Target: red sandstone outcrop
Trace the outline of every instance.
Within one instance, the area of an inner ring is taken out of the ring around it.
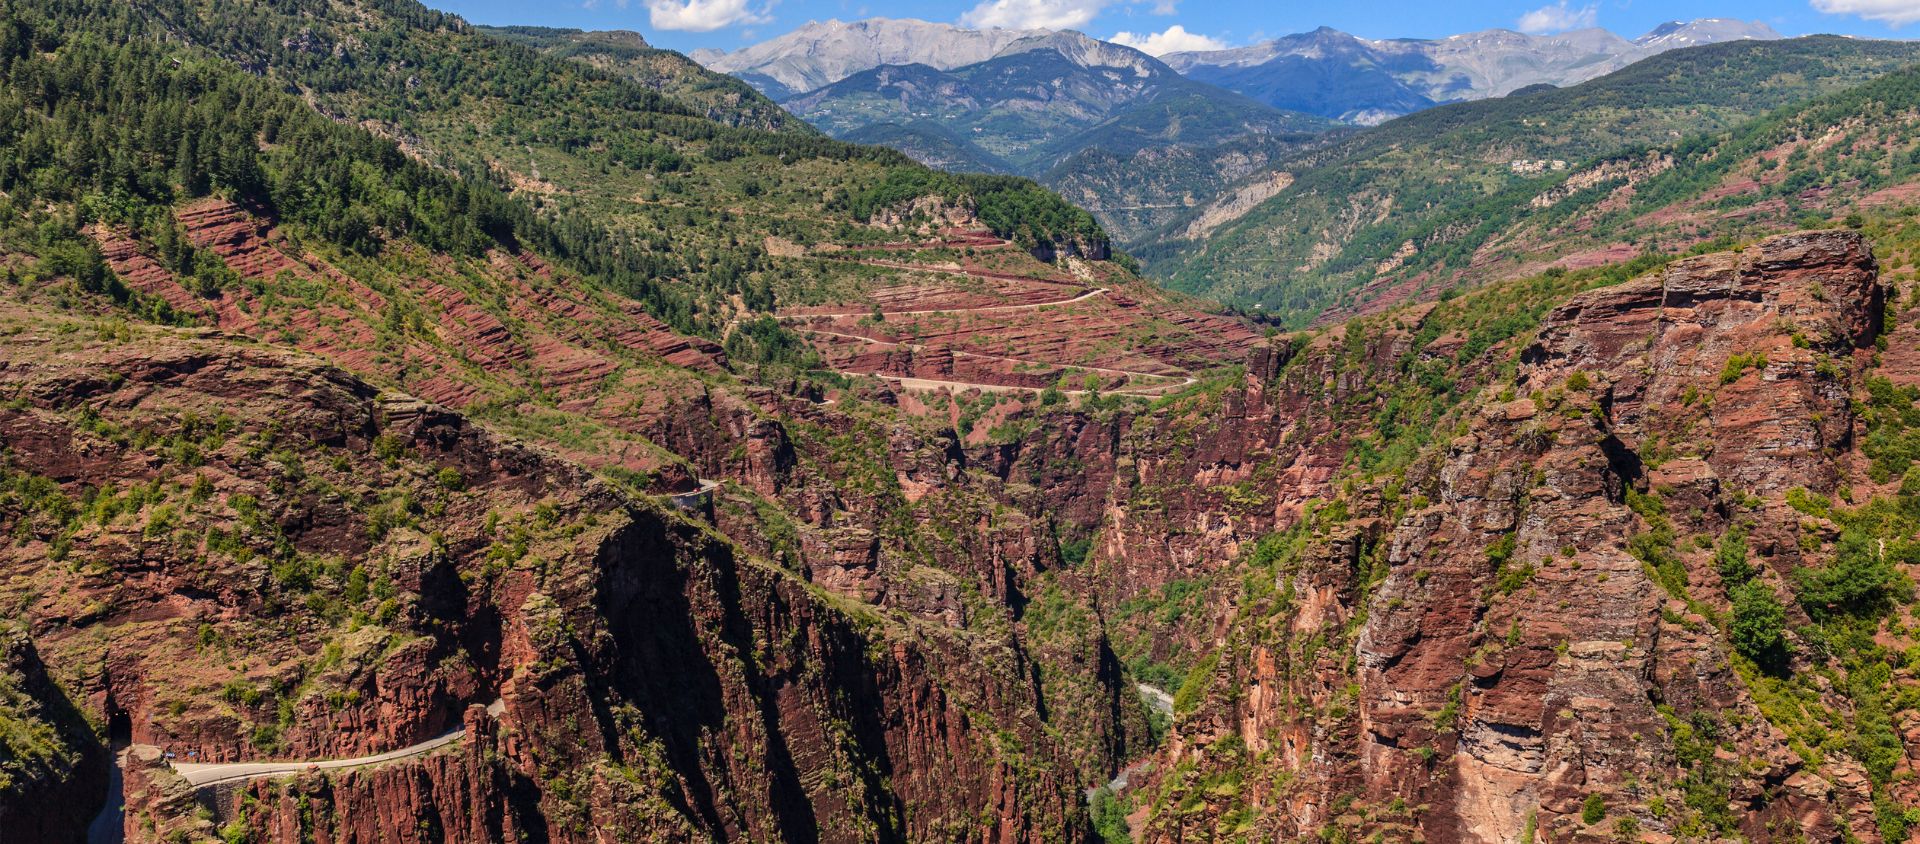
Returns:
[[[1284,602],[1241,609],[1239,628],[1224,635],[1214,688],[1233,687],[1184,723],[1162,762],[1195,761],[1201,769],[1234,764],[1218,740],[1230,736],[1286,776],[1285,786],[1251,782],[1236,800],[1259,807],[1257,828],[1286,839],[1329,827],[1436,841],[1599,840],[1624,816],[1646,834],[1669,835],[1678,813],[1646,807],[1682,805],[1677,784],[1696,764],[1725,779],[1745,835],[1792,827],[1811,840],[1878,839],[1866,776],[1850,757],[1829,757],[1817,772],[1801,762],[1729,664],[1727,639],[1695,609],[1724,601],[1710,552],[1668,549],[1677,571],[1663,572],[1641,558],[1644,543],[1721,533],[1738,517],[1749,521],[1769,579],[1821,562],[1819,546],[1795,541],[1799,520],[1784,500],[1790,487],[1831,494],[1847,474],[1856,430],[1849,394],[1882,324],[1885,293],[1866,242],[1851,232],[1817,232],[1776,237],[1739,252],[1680,261],[1648,278],[1583,294],[1548,315],[1507,398],[1489,395],[1459,437],[1408,470],[1395,522],[1378,521],[1396,509],[1365,490],[1347,497],[1348,521],[1320,527],[1283,576]],[[1201,812],[1156,815],[1148,839],[1173,842],[1203,836],[1215,818]],[[1682,763],[1674,722],[1712,733],[1719,757]],[[1581,816],[1589,804],[1607,808],[1608,826],[1588,826]]]
[[[239,672],[249,689],[298,691],[290,728],[258,734],[275,707],[236,689],[227,705],[175,713],[151,666],[195,661],[186,633],[285,608],[261,596],[277,571],[143,551],[129,524],[77,533],[86,558],[130,579],[115,591],[101,575],[36,611],[48,629],[126,628],[136,634],[101,659],[94,704],[128,707],[140,736],[208,758],[365,752],[439,733],[492,693],[510,701],[504,724],[474,723],[474,742],[418,762],[254,788],[260,830],[308,829],[350,841],[409,816],[447,834],[572,839],[595,827],[642,839],[790,837],[888,828],[928,838],[1077,836],[1075,790],[1128,756],[1138,714],[1102,633],[1051,640],[1020,614],[1042,582],[1094,597],[1107,608],[1175,581],[1210,582],[1261,537],[1302,520],[1312,500],[1341,496],[1346,516],[1314,528],[1292,565],[1246,606],[1241,581],[1213,581],[1199,609],[1171,629],[1141,630],[1156,654],[1223,647],[1197,711],[1184,719],[1163,761],[1224,764],[1228,738],[1288,776],[1247,787],[1265,833],[1289,838],[1334,825],[1441,841],[1511,839],[1531,820],[1539,836],[1587,835],[1573,820],[1588,793],[1623,804],[1675,770],[1666,713],[1735,712],[1752,753],[1732,794],[1777,796],[1748,823],[1796,821],[1820,838],[1870,812],[1858,767],[1841,760],[1810,772],[1766,729],[1725,661],[1722,637],[1658,586],[1624,548],[1649,526],[1623,499],[1656,489],[1687,535],[1718,533],[1736,503],[1760,500],[1754,543],[1782,573],[1802,563],[1782,496],[1792,485],[1830,492],[1850,470],[1852,354],[1875,339],[1882,294],[1859,241],[1834,232],[1772,240],[1741,255],[1691,259],[1650,278],[1584,295],[1549,316],[1507,400],[1486,402],[1459,436],[1415,463],[1394,492],[1338,486],[1384,380],[1397,378],[1431,308],[1404,309],[1372,335],[1335,330],[1300,345],[1258,339],[1240,325],[1114,294],[1082,307],[915,321],[915,354],[867,362],[879,371],[960,373],[967,348],[1158,371],[1241,358],[1247,375],[1162,413],[1034,411],[1045,424],[1011,442],[986,442],[839,413],[800,389],[722,386],[616,366],[642,359],[709,368],[716,356],[611,302],[549,285],[554,271],[529,255],[492,255],[498,301],[426,279],[444,346],[410,344],[403,369],[365,354],[355,335],[385,316],[356,292],[321,305],[340,322],[297,322],[292,340],[374,376],[403,377],[457,347],[463,363],[419,382],[433,398],[464,403],[489,379],[550,389],[565,409],[640,438],[607,452],[652,468],[661,448],[678,457],[655,476],[659,490],[727,478],[710,516],[731,547],[643,508],[638,515],[576,473],[518,480],[518,460],[456,461],[462,486],[484,501],[448,502],[444,535],[369,536],[369,488],[309,459],[298,470],[353,494],[290,493],[214,459],[207,470],[218,496],[242,491],[289,517],[292,547],[379,562],[410,633],[322,639],[296,629],[280,662]],[[41,407],[89,405],[165,427],[155,407],[282,419],[323,446],[365,452],[390,439],[439,460],[472,438],[456,417],[425,403],[373,401],[362,422],[293,404],[329,395],[254,373],[284,364],[161,357],[99,361],[91,374],[32,391],[35,411],[7,417],[7,437],[35,454],[35,470],[70,486],[85,477],[148,482],[167,466]],[[191,238],[255,278],[267,268],[337,284],[322,262],[276,246],[272,227],[235,208],[186,215]],[[542,502],[580,532],[533,555],[560,574],[513,563],[495,575],[484,511],[534,513]],[[111,262],[156,296],[173,280],[137,248],[99,232]],[[1200,810],[1156,819],[1150,838],[1198,838],[1230,803],[1207,796]],[[209,304],[225,329],[261,331],[238,290]],[[904,319],[863,325],[829,318],[833,330],[905,341]],[[1427,334],[1422,358],[1451,357],[1469,338]],[[423,465],[408,482],[414,508],[440,500]],[[1050,739],[1047,712],[1074,712],[1074,741]],[[1010,734],[1049,761],[1039,776],[1006,747]],[[1174,327],[1145,349],[1123,343],[1156,319]],[[1096,538],[1084,567],[1068,566],[1067,544]],[[322,821],[297,811],[300,794],[337,810]],[[1096,680],[1064,686],[1042,675],[1041,664]],[[1715,578],[1696,553],[1683,558],[1696,586]],[[1526,582],[1507,591],[1501,566],[1532,568]],[[1765,360],[1721,383],[1733,355]],[[693,675],[655,676],[659,664],[695,665]],[[990,366],[968,376],[1035,376]]]

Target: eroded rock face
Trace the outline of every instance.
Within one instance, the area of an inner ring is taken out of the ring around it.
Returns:
[[[1538,341],[1523,355],[1522,392],[1545,391],[1547,408],[1528,398],[1488,406],[1440,465],[1434,504],[1408,515],[1388,541],[1390,573],[1357,644],[1363,725],[1359,766],[1376,800],[1415,793],[1432,798],[1435,824],[1452,813],[1461,840],[1511,840],[1534,809],[1565,817],[1589,793],[1614,791],[1636,776],[1656,776],[1670,761],[1659,701],[1684,714],[1697,708],[1759,716],[1715,650],[1713,633],[1661,615],[1674,599],[1627,548],[1652,526],[1626,504],[1627,491],[1672,490],[1669,500],[1701,506],[1671,509],[1686,534],[1722,532],[1735,506],[1724,496],[1737,489],[1779,502],[1793,485],[1830,493],[1839,475],[1832,455],[1852,434],[1847,382],[1816,373],[1815,355],[1848,355],[1872,342],[1883,299],[1870,252],[1856,234],[1824,233],[1777,238],[1742,252],[1683,261],[1654,276],[1581,296],[1549,316]],[[1459,700],[1459,736],[1450,776],[1433,779],[1408,750],[1437,743],[1430,720],[1452,700]],[[1504,568],[1536,571],[1526,586],[1496,600],[1488,596],[1488,580],[1500,576],[1487,551],[1512,536]],[[1649,470],[1660,441],[1708,449]],[[1764,367],[1716,385],[1734,355],[1765,356]],[[1716,386],[1711,410],[1688,396]],[[1795,348],[1793,329],[1815,338],[1807,348]],[[1761,775],[1778,782],[1794,771],[1768,769]],[[1591,386],[1572,390],[1576,372]],[[1710,570],[1688,578],[1712,584]]]
[[[1245,758],[1219,740],[1230,737],[1286,783],[1246,782],[1261,830],[1289,838],[1331,827],[1468,843],[1605,838],[1615,831],[1580,819],[1589,799],[1655,834],[1672,834],[1649,801],[1679,807],[1683,777],[1724,777],[1740,830],[1761,839],[1790,826],[1813,840],[1836,840],[1844,828],[1861,840],[1877,840],[1866,775],[1850,757],[1832,756],[1817,773],[1805,767],[1729,663],[1727,638],[1703,613],[1725,613],[1726,593],[1708,546],[1675,539],[1719,536],[1736,522],[1749,525],[1764,581],[1783,591],[1785,576],[1832,553],[1798,540],[1800,518],[1785,501],[1791,487],[1832,494],[1849,471],[1857,424],[1849,398],[1882,324],[1886,294],[1866,242],[1853,232],[1815,232],[1776,237],[1737,253],[1685,259],[1652,276],[1583,294],[1548,315],[1508,391],[1486,397],[1460,436],[1410,468],[1398,507],[1362,491],[1345,499],[1353,518],[1318,530],[1281,576],[1286,598],[1240,618],[1244,628],[1227,633],[1213,686],[1230,688],[1186,721],[1162,760],[1226,772]],[[1218,817],[1204,812],[1156,816],[1149,840],[1203,838]],[[1679,729],[1716,730],[1721,756],[1682,761]]]

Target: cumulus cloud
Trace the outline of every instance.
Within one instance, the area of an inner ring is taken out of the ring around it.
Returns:
[[[1560,0],[1556,4],[1545,6],[1526,13],[1517,22],[1516,26],[1522,32],[1530,34],[1549,34],[1575,29],[1597,26],[1597,5],[1570,7],[1568,0]],[[1815,0],[1815,2],[1828,2],[1831,0]]]
[[[959,19],[962,25],[978,28],[1037,29],[1069,29],[1086,26],[1114,0],[983,0]]]
[[[1187,31],[1183,25],[1177,24],[1160,33],[1137,34],[1129,32],[1118,32],[1108,41],[1130,47],[1154,56],[1161,56],[1176,52],[1221,50],[1228,46],[1224,41],[1204,35]]]
[[[1885,23],[1897,27],[1920,20],[1920,0],[1812,0],[1812,7],[1821,13],[1852,15]]]
[[[661,30],[707,32],[735,25],[764,23],[772,20],[766,7],[756,9],[749,5],[749,0],[646,0],[651,26]]]

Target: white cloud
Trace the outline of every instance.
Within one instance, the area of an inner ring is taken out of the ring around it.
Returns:
[[[1222,50],[1228,46],[1224,41],[1200,34],[1187,31],[1183,25],[1177,24],[1160,33],[1137,34],[1129,32],[1118,32],[1108,41],[1133,48],[1157,57],[1176,52]]]
[[[1851,15],[1882,22],[1894,27],[1920,21],[1920,0],[1812,0],[1812,7],[1822,13]]]
[[[1085,26],[1114,0],[983,0],[959,19],[962,25],[979,28],[1036,29],[1070,29]]]
[[[1597,4],[1571,8],[1567,0],[1560,0],[1556,4],[1542,7],[1524,14],[1517,22],[1517,28],[1526,34],[1549,34],[1575,29],[1597,26]],[[1815,0],[1815,2],[1824,2],[1827,0]]]
[[[765,23],[771,20],[766,7],[755,9],[749,5],[749,0],[646,0],[651,26],[661,30],[707,32],[734,25]]]

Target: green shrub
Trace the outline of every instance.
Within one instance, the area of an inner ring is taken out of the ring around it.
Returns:
[[[1761,581],[1748,581],[1732,590],[1732,617],[1728,634],[1734,649],[1768,672],[1778,674],[1785,669],[1789,648],[1785,635],[1785,610],[1775,597],[1771,588]]]
[[[1133,839],[1126,817],[1129,811],[1130,801],[1116,795],[1108,788],[1102,787],[1094,791],[1089,801],[1089,812],[1096,832],[1103,844],[1130,844]]]
[[[1062,562],[1068,567],[1077,567],[1083,564],[1091,552],[1092,542],[1091,537],[1081,537],[1062,541],[1059,546],[1059,551]]]
[[[1725,364],[1719,378],[1719,382],[1723,385],[1730,384],[1739,379],[1749,367],[1757,370],[1764,369],[1769,361],[1763,352],[1752,353],[1732,355]]]
[[[1629,816],[1620,818],[1615,825],[1615,836],[1623,841],[1637,842],[1640,838],[1640,824],[1637,818]]]
[[[1746,528],[1738,525],[1729,528],[1719,541],[1715,556],[1716,567],[1725,585],[1730,590],[1752,579],[1757,571],[1748,560],[1749,549]]]
[[[1870,472],[1876,481],[1883,482],[1902,474],[1920,457],[1920,408],[1914,404],[1920,397],[1920,388],[1898,386],[1884,377],[1872,377],[1867,382],[1868,399],[1862,409],[1868,425],[1868,432],[1861,449],[1872,461]]]
[[[1606,806],[1604,797],[1596,792],[1588,795],[1583,804],[1581,812],[1581,818],[1584,823],[1589,826],[1599,823],[1606,815]]]
[[[1173,707],[1176,714],[1184,714],[1192,711],[1200,702],[1202,697],[1211,685],[1219,656],[1218,651],[1210,654],[1188,671],[1184,681],[1174,696]]]

